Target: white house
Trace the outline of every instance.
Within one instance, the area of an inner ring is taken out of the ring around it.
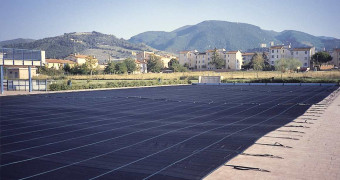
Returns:
[[[242,66],[243,62],[242,58],[242,54],[239,50],[237,51],[232,51],[226,52],[226,69],[236,70],[240,70]]]
[[[271,46],[270,49],[269,55],[270,63],[271,65],[275,65],[275,62],[283,58],[293,58],[297,59],[302,63],[302,67],[307,68],[311,66],[310,62],[311,58],[311,56],[315,54],[315,47],[309,47],[295,48],[291,48],[289,44],[288,46],[281,45],[277,46]]]

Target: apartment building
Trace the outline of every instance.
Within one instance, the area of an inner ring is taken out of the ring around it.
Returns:
[[[57,70],[64,68],[67,63],[68,65],[69,63],[70,67],[74,67],[75,63],[75,62],[70,60],[54,59],[46,59],[46,64],[44,64],[48,67],[46,68],[53,68]]]
[[[190,68],[195,68],[196,64],[196,56],[199,52],[196,50],[192,50],[194,51],[181,51],[179,54],[179,64],[183,65],[187,64],[189,67]]]
[[[269,61],[271,65],[275,65],[275,62],[283,58],[290,58],[291,56],[291,54],[289,50],[291,48],[290,45],[286,46],[282,45],[277,45],[279,46],[271,46],[270,49]]]
[[[181,51],[179,54],[179,62],[181,65],[188,64],[190,68],[194,69],[207,70],[213,70],[217,68],[215,66],[211,64],[215,51],[216,50],[207,50],[204,52],[199,52],[196,50],[192,50],[194,51]],[[242,62],[242,53],[239,51],[232,51],[228,52],[224,49],[216,49],[217,55],[225,61],[227,65],[229,59],[229,66],[226,66],[226,68],[231,67],[228,69],[236,70],[240,70],[243,63]]]
[[[70,60],[75,62],[76,64],[81,65],[85,63],[86,63],[87,58],[92,57],[92,58],[95,62],[93,66],[93,67],[97,67],[98,65],[98,59],[95,58],[95,56],[87,55],[76,54],[78,53],[74,54],[72,54],[65,58],[66,59]]]
[[[311,67],[311,63],[310,65],[311,60],[311,56],[315,54],[315,47],[309,47],[305,48],[295,48],[291,49],[291,58],[293,58],[297,59],[302,63],[302,67],[306,68]]]
[[[331,60],[333,61],[329,62],[337,67],[340,67],[340,48],[337,48],[333,50],[332,54],[331,54],[333,59]]]
[[[312,65],[310,64],[311,56],[315,54],[315,47],[311,47],[295,48],[291,48],[289,44],[288,46],[281,45],[277,46],[271,46],[270,49],[269,60],[271,65],[275,65],[275,62],[283,58],[293,58],[297,59],[302,63],[302,67],[307,68],[308,68]]]
[[[242,53],[239,51],[228,51],[230,52],[226,52],[226,57],[225,55],[226,63],[226,69],[236,70],[240,70],[243,64],[243,62]]]
[[[175,57],[170,55],[166,55],[162,56],[154,53],[154,52],[141,51],[136,54],[136,57],[137,61],[144,62],[142,61],[147,61],[149,60],[151,55],[155,56],[160,58],[163,63],[164,68],[168,68],[168,64],[172,58],[177,58]]]

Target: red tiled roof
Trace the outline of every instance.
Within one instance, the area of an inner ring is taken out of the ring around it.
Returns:
[[[181,51],[178,53],[182,54],[190,52],[191,51]]]
[[[271,46],[270,49],[281,49],[285,46],[282,45],[278,45],[280,46]]]
[[[74,64],[75,62],[69,60],[55,59],[46,59],[46,62],[49,63],[54,63],[69,64]]]
[[[75,55],[76,58],[85,58],[89,56],[86,55]]]
[[[293,51],[308,51],[312,48],[310,47],[306,47],[302,48],[294,48]]]
[[[228,52],[226,53],[228,54],[235,54],[239,51],[230,51]]]
[[[248,55],[252,56],[256,53],[242,53],[242,56],[250,56]]]

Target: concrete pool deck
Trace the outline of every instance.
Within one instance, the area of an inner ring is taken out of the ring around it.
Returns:
[[[241,179],[335,179],[340,179],[340,143],[339,139],[340,135],[340,90],[339,88],[321,102],[310,107],[306,113],[296,119],[292,122],[276,130],[269,133],[260,139],[241,154],[232,159],[208,175],[204,179],[208,180]]]

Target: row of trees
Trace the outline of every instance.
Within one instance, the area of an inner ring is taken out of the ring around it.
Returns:
[[[253,69],[259,71],[263,71],[261,70],[267,71],[276,70],[284,72],[287,71],[296,71],[300,66],[301,68],[302,64],[298,59],[290,58],[283,58],[275,62],[275,66],[273,66],[269,63],[269,59],[265,53],[259,54],[255,53],[250,62],[242,66],[242,68],[247,69]],[[326,63],[332,60],[332,57],[326,52],[316,52],[311,58],[311,62],[312,62],[314,67],[316,66],[320,66],[321,64]]]
[[[151,72],[156,73],[160,72],[164,69],[164,65],[160,57],[154,55],[150,55],[149,59],[147,62],[147,68],[148,72]],[[169,70],[171,70],[174,72],[184,72],[188,71],[188,66],[185,66],[181,65],[177,59],[174,58],[170,60],[168,64]]]
[[[138,69],[136,65],[135,60],[131,58],[128,58],[123,61],[119,62],[109,62],[107,66],[105,67],[104,72],[107,74],[120,74],[131,73],[137,70]]]
[[[63,68],[57,69],[53,68],[49,68],[44,66],[38,68],[38,73],[43,74],[49,75],[50,76],[54,76],[66,74],[88,74],[92,75],[93,74],[97,74],[99,70],[97,65],[98,61],[92,56],[90,56],[86,58],[86,62],[84,64],[80,65],[77,64],[71,67],[69,64],[66,64]]]

